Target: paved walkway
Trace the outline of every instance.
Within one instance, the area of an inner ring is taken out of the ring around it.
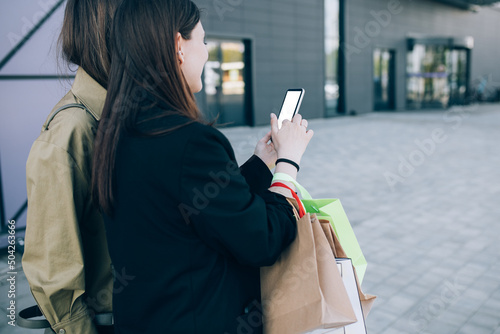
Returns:
[[[363,116],[310,120],[310,126],[316,133],[303,160],[299,180],[316,198],[325,197],[340,198],[353,226],[369,264],[363,285],[365,291],[380,296],[367,320],[368,333],[399,334],[411,333],[454,334],[500,334],[500,206],[495,197],[500,195],[500,105],[483,105],[455,109],[412,113],[374,113]],[[255,143],[267,131],[262,128],[231,128],[224,131],[231,141],[241,163],[252,153]],[[21,271],[18,280],[19,304],[27,305],[32,301]],[[0,288],[0,313],[6,313],[7,288],[3,277]],[[5,316],[1,316],[0,333],[39,333],[34,331],[7,328]],[[0,269],[5,267],[3,257]]]

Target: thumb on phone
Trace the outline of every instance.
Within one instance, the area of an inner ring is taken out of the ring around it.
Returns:
[[[277,116],[273,113],[271,113],[271,136],[276,135],[279,129],[278,126],[278,121]]]

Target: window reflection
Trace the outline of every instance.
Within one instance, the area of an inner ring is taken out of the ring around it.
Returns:
[[[326,116],[331,116],[336,114],[338,109],[339,91],[338,68],[339,33],[339,0],[325,0],[325,88],[325,98]]]
[[[373,58],[373,65],[374,73],[373,77],[374,83],[374,110],[390,110],[394,109],[394,51],[382,49],[374,49]]]
[[[204,83],[204,88],[207,95],[216,95],[217,91],[217,87],[221,86],[221,75],[219,74],[221,65],[219,61],[219,43],[211,41],[207,41],[207,47],[209,54],[209,59],[205,65],[204,74],[205,78]]]
[[[209,51],[209,58],[205,66],[205,87],[207,95],[215,95],[218,88],[222,90],[222,94],[227,95],[243,95],[245,91],[244,72],[245,65],[244,62],[244,56],[245,48],[243,43],[239,42],[224,42],[210,41],[206,43]]]
[[[243,95],[245,90],[245,85],[243,73],[245,66],[243,56],[244,56],[245,48],[243,43],[232,43],[226,42],[221,44],[223,63],[220,65],[223,73],[223,94],[228,95]]]

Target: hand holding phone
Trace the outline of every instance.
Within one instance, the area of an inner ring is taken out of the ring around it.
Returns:
[[[287,118],[290,122],[294,116],[299,111],[305,91],[302,87],[299,89],[290,89],[286,92],[280,111],[278,118],[278,128],[281,128],[283,121]]]
[[[279,158],[291,160],[300,165],[301,158],[309,142],[313,135],[313,131],[307,129],[307,120],[303,120],[300,114],[298,114],[305,90],[303,89],[289,89],[286,94],[278,117],[271,113],[271,130],[272,142]],[[285,118],[293,122],[282,129],[282,125]]]

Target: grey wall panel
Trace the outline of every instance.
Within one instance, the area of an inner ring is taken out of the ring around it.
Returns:
[[[226,11],[216,10],[213,1],[195,0],[197,4],[205,10],[204,26],[209,36],[225,35],[229,33],[237,37],[251,36],[253,40],[254,58],[253,62],[254,70],[254,117],[256,126],[269,123],[269,115],[272,111],[277,112],[281,104],[285,91],[289,88],[302,87],[307,90],[301,110],[303,115],[311,118],[322,117],[324,113],[323,80],[324,60],[323,49],[324,45],[323,0],[312,0],[308,1],[294,0],[283,0],[221,1],[217,4],[225,4]]]

